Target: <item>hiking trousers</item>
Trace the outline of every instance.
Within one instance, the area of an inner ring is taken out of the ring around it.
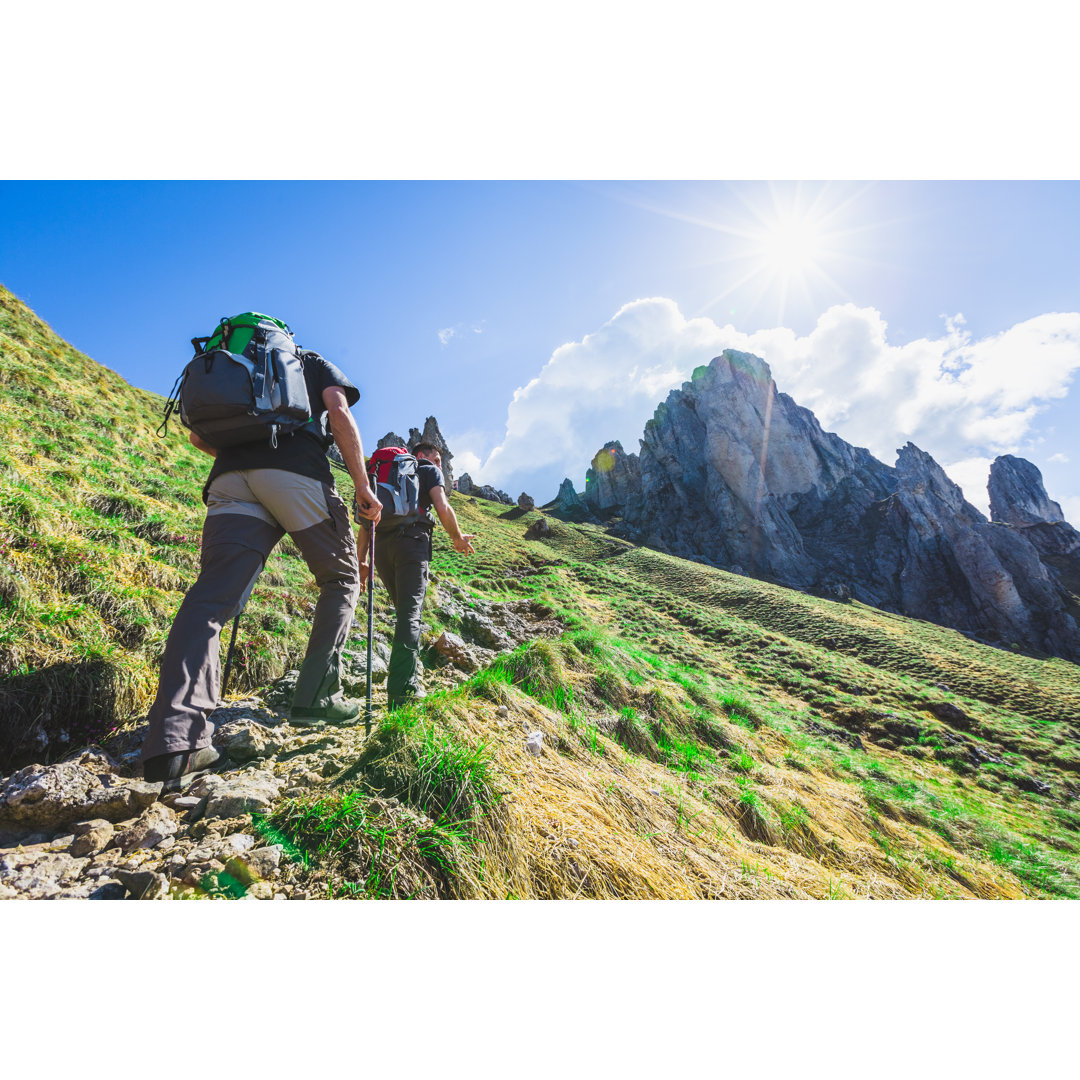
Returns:
[[[375,566],[397,615],[387,678],[387,698],[390,705],[423,692],[422,667],[419,655],[422,609],[429,578],[429,566],[432,550],[431,530],[423,526],[413,526],[381,536],[376,528],[375,545]]]
[[[360,583],[356,546],[346,507],[331,484],[280,469],[253,469],[227,472],[216,478],[209,488],[198,579],[186,595],[172,624],[162,661],[158,691],[148,716],[149,728],[142,750],[142,759],[209,746],[214,728],[207,715],[217,706],[221,680],[220,641],[222,627],[243,609],[271,551],[287,531],[320,586],[308,645],[296,685],[293,705],[322,708],[341,697],[340,673],[341,653],[352,624]]]

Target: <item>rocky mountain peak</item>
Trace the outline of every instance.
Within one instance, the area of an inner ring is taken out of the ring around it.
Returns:
[[[416,427],[411,428],[407,439],[391,431],[378,440],[377,450],[390,446],[407,446],[411,452],[420,442],[430,442],[439,449],[442,461],[442,470],[447,489],[452,491],[454,484],[452,462],[453,456],[440,430],[436,418],[430,415],[426,420],[422,431]]]
[[[591,467],[586,474],[585,504],[597,515],[606,516],[616,513],[636,498],[640,500],[641,481],[638,457],[633,454],[627,455],[619,441],[608,441],[594,456]]]
[[[884,609],[958,628],[984,640],[1018,643],[1029,649],[1080,660],[1080,628],[1074,618],[1069,582],[1080,579],[1080,536],[1061,522],[1061,509],[1047,498],[1037,469],[1020,459],[998,459],[990,485],[996,520],[1041,524],[1057,533],[1035,537],[994,526],[970,503],[931,455],[911,443],[900,449],[894,468],[822,428],[814,414],[777,390],[767,363],[752,354],[727,349],[668,396],[645,425],[638,454],[627,454],[619,442],[608,442],[598,451],[587,474],[585,502],[594,516],[612,522],[615,534],[681,556],[830,597],[851,597]]]
[[[589,515],[587,507],[577,492],[571,478],[564,478],[553,505],[553,510],[558,516],[571,521],[580,521],[586,519]]]
[[[990,500],[991,520],[1022,526],[1051,522],[1065,521],[1060,505],[1048,498],[1040,470],[1028,460],[1010,455],[998,456],[991,466],[988,490]]]

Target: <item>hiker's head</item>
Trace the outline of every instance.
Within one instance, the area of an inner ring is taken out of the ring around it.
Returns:
[[[413,447],[413,453],[416,458],[428,461],[441,468],[441,453],[431,442],[422,442]]]

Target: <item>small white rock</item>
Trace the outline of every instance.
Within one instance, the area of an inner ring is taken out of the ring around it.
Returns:
[[[529,733],[526,742],[526,749],[536,757],[540,757],[542,753],[543,743],[543,731],[537,730]]]
[[[223,839],[221,847],[225,851],[230,855],[239,855],[255,846],[255,837],[247,834],[237,834],[231,835]]]

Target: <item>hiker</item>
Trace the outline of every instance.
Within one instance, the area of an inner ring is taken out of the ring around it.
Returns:
[[[288,532],[320,588],[307,649],[297,680],[290,715],[292,724],[348,724],[360,716],[360,704],[343,698],[340,680],[341,656],[368,568],[359,564],[348,511],[335,488],[327,456],[327,424],[355,486],[360,515],[377,523],[382,508],[369,483],[361,438],[349,408],[359,399],[359,389],[333,364],[311,350],[297,349],[282,333],[275,339],[270,319],[257,326],[258,349],[249,345],[243,356],[272,357],[276,379],[302,375],[307,394],[307,423],[279,436],[279,425],[262,429],[263,437],[216,449],[191,429],[188,441],[215,460],[202,493],[207,510],[202,536],[201,568],[198,579],[186,595],[170,629],[142,753],[144,778],[174,787],[222,762],[224,756],[211,745],[214,728],[207,715],[217,707],[220,681],[219,644],[222,627],[243,609],[272,549]],[[195,339],[197,377],[215,339]],[[220,348],[237,349],[238,345],[222,336]],[[224,366],[238,354],[219,351]],[[255,412],[247,412],[240,422],[254,424]],[[269,352],[266,342],[281,346]],[[181,419],[191,425],[181,406]]]
[[[375,526],[374,565],[396,611],[396,623],[387,678],[387,706],[392,709],[410,700],[423,698],[422,666],[419,658],[421,613],[428,583],[434,525],[430,510],[434,511],[451,538],[455,550],[463,554],[475,554],[470,541],[476,534],[463,534],[445,493],[440,451],[430,442],[420,442],[413,448],[419,492],[417,509],[403,518],[389,514],[390,507],[384,498],[384,516]],[[361,572],[365,572],[369,538],[367,528],[360,523]],[[372,462],[393,451],[388,449],[372,455]],[[404,454],[406,448],[394,448]]]

